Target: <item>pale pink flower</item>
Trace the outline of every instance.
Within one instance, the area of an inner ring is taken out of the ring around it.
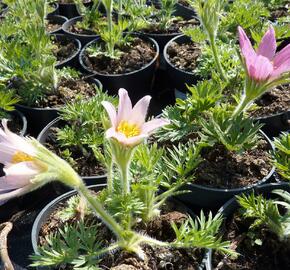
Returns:
[[[276,53],[276,46],[275,31],[271,25],[268,30],[263,37],[258,47],[257,51],[254,50],[249,39],[244,31],[241,27],[238,26],[240,47],[245,60],[248,76],[252,79],[258,82],[265,82],[272,81],[280,77],[284,73],[290,71],[290,44],[281,50],[280,52]]]
[[[124,89],[119,89],[119,98],[118,113],[114,106],[110,102],[104,101],[102,103],[108,114],[111,122],[111,128],[106,131],[106,138],[114,138],[122,144],[129,146],[134,146],[142,142],[146,138],[155,130],[165,125],[169,124],[169,121],[165,119],[159,118],[146,122],[145,121],[149,105],[151,98],[150,96],[146,96],[139,100],[132,109],[132,104],[127,91]]]
[[[2,124],[4,128],[4,130],[0,128],[0,163],[4,164],[4,170],[5,176],[0,177],[0,201],[6,200],[16,196],[19,196],[29,191],[35,185],[30,181],[37,175],[46,170],[46,166],[35,158],[36,152],[35,148],[30,144],[28,140],[13,133],[8,129],[7,124],[7,120],[2,120]]]

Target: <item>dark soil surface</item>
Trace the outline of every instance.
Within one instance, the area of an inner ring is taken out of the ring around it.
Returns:
[[[51,21],[48,21],[46,25],[46,30],[49,34],[50,33],[57,30],[61,28],[62,26],[61,24],[55,23]]]
[[[226,230],[224,236],[225,239],[231,241],[231,246],[241,255],[236,259],[231,259],[225,256],[217,254],[214,254],[213,259],[214,270],[222,269],[220,270],[284,270],[289,269],[290,263],[290,247],[289,242],[280,242],[276,235],[265,228],[259,228],[255,229],[255,239],[261,239],[262,245],[253,244],[254,241],[250,238],[249,229],[251,222],[249,219],[242,219],[240,215],[237,212],[225,225]]]
[[[18,118],[18,114],[16,115],[8,114],[4,116],[6,117],[4,118],[9,119],[8,124],[8,128],[13,132],[18,134],[22,131],[23,125],[22,119],[19,116]],[[2,120],[0,117],[0,126],[2,129],[1,120]]]
[[[286,2],[284,6],[280,7],[275,10],[272,10],[271,13],[271,17],[270,15],[271,20],[275,20],[279,18],[289,16],[290,14],[290,1],[289,1],[287,2]]]
[[[187,0],[178,0],[178,3],[181,4],[181,5],[191,9],[193,9],[190,4],[189,4]]]
[[[68,31],[75,34],[84,35],[95,35],[98,34],[94,31],[90,29],[92,28],[88,29],[85,29],[81,27],[80,22],[76,22],[76,23],[71,25],[68,30],[70,30]]]
[[[169,46],[167,51],[170,62],[177,68],[188,72],[193,72],[196,67],[196,62],[201,53],[201,51],[195,43],[191,42],[182,44],[178,44],[177,42],[171,42],[173,43]]]
[[[256,102],[259,107],[258,109],[250,112],[251,117],[258,117],[267,116],[279,113],[285,112],[289,110],[290,110],[290,85],[285,85],[274,89],[267,92],[261,97],[256,101]]]
[[[147,245],[142,248],[145,253],[145,260],[143,261],[133,254],[126,252],[118,251],[114,254],[110,254],[104,257],[100,264],[101,269],[124,270],[165,270],[169,269],[176,270],[193,270],[198,269],[198,266],[202,259],[202,253],[198,250],[187,250],[155,247],[147,246]],[[159,217],[145,225],[138,225],[136,229],[140,232],[148,235],[162,241],[174,241],[174,232],[170,224],[174,221],[178,226],[187,219],[188,216],[181,210],[175,210],[176,206],[171,203],[170,209],[168,206],[164,209]],[[56,231],[57,228],[61,228],[64,224],[58,217],[57,212],[66,206],[63,202],[50,217],[40,230],[40,243],[42,244],[46,243],[45,236]],[[112,234],[104,225],[100,229],[102,232],[102,240],[107,243],[114,241]],[[89,220],[93,219],[99,222],[94,216],[88,216],[84,219]],[[76,222],[76,217],[68,221],[69,223]],[[65,270],[70,268],[63,265],[60,269]]]
[[[181,33],[181,30],[187,28],[193,27],[200,24],[198,20],[194,18],[189,20],[184,20],[179,18],[175,18],[172,22],[168,28],[164,29],[160,29],[160,27],[158,25],[158,21],[157,19],[153,19],[151,24],[150,27],[142,30],[143,32],[151,34],[166,34]],[[154,22],[155,20],[155,24]]]
[[[57,140],[57,133],[59,129],[60,128],[51,128],[51,131],[49,135],[45,144],[46,147],[55,153],[59,156],[65,159],[64,155],[63,155],[62,151],[69,149],[72,154],[72,157],[76,163],[77,164],[73,164],[74,169],[78,172],[79,175],[84,176],[92,176],[101,175],[105,174],[105,168],[100,165],[96,160],[91,149],[87,149],[89,155],[85,156],[78,147],[61,147],[61,146]]]
[[[53,51],[54,56],[57,58],[58,63],[62,62],[66,60],[72,56],[77,50],[77,47],[73,41],[69,39],[67,39],[59,41],[55,40],[53,42],[54,46]]]
[[[156,51],[152,44],[139,38],[134,38],[129,46],[125,46],[119,49],[122,53],[119,59],[112,59],[103,55],[94,56],[94,57],[89,56],[87,51],[83,59],[86,66],[90,69],[102,74],[123,74],[139,70],[148,64],[152,61],[156,55]]]
[[[256,183],[268,175],[272,167],[270,162],[271,158],[270,154],[268,152],[270,148],[269,144],[265,141],[261,139],[258,143],[257,147],[246,151],[240,155],[234,152],[227,151],[223,145],[218,145],[213,148],[204,149],[201,154],[204,160],[200,163],[197,169],[195,184],[203,185],[215,188],[225,188],[230,189],[248,186]]]
[[[47,107],[56,108],[61,106],[67,103],[67,102],[71,102],[75,100],[77,96],[83,95],[82,96],[86,99],[87,99],[95,95],[95,85],[87,82],[83,80],[72,80],[62,79],[60,83],[56,92],[46,96],[46,98],[40,103],[36,106],[42,108]]]

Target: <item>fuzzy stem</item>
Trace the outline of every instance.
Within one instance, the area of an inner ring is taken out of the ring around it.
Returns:
[[[214,35],[208,33],[209,37],[209,40],[210,44],[213,54],[216,66],[220,74],[222,79],[227,82],[228,80],[223,68],[220,62],[217,49]]]
[[[113,190],[112,172],[113,170],[113,164],[111,161],[108,167],[107,178],[107,187],[109,194],[112,194]]]
[[[78,191],[87,201],[95,212],[101,219],[115,234],[119,239],[123,239],[122,235],[123,231],[123,229],[114,219],[111,215],[107,213],[100,203],[91,193],[85,185],[83,184],[78,187]]]

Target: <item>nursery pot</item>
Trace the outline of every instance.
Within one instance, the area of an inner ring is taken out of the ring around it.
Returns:
[[[27,131],[27,120],[25,116],[19,111],[17,110],[15,110],[8,113],[12,115],[12,116],[17,118],[20,119],[22,128],[21,129],[19,133],[20,136],[25,136]]]
[[[57,34],[62,33],[62,25],[67,21],[69,20],[66,17],[58,15],[48,15],[46,18],[49,22],[60,25],[60,27],[53,31],[49,32],[49,34]]]
[[[199,78],[194,73],[183,70],[180,69],[175,66],[170,61],[168,53],[168,48],[173,44],[171,43],[175,42],[179,44],[189,43],[191,41],[190,37],[184,35],[180,35],[176,37],[175,37],[168,42],[165,47],[163,53],[163,57],[164,57],[167,69],[166,68],[168,75],[169,80],[170,78],[171,84],[177,91],[181,91],[183,93],[187,93],[188,91],[186,85],[186,84],[189,85],[196,84]]]
[[[78,56],[81,50],[81,44],[79,40],[65,35],[63,34],[54,34],[53,36],[57,42],[62,43],[70,43],[70,42],[74,44],[76,48],[76,50],[72,52],[72,53],[68,58],[61,61],[57,63],[55,67],[59,69],[61,68],[70,66],[71,67],[76,68],[78,64]]]
[[[70,31],[70,27],[78,22],[78,21],[82,21],[82,16],[78,16],[80,17],[75,17],[69,20],[63,24],[62,29],[65,34],[66,35],[79,40],[81,42],[82,46],[84,46],[91,41],[94,40],[100,36],[98,35],[92,31],[88,34],[82,34],[74,33]]]
[[[140,69],[132,72],[121,74],[102,74],[90,69],[91,68],[87,67],[83,60],[85,53],[86,49],[93,44],[101,40],[99,38],[90,42],[83,48],[79,56],[79,60],[82,67],[85,71],[94,75],[94,77],[101,81],[103,85],[104,90],[108,91],[109,95],[117,95],[119,88],[125,88],[128,92],[131,99],[134,103],[147,94],[151,94],[151,90],[154,78],[159,53],[159,49],[158,45],[155,40],[142,35],[137,34],[134,35],[142,39],[150,42],[154,47],[156,52],[155,56],[151,61],[151,62],[144,66]]]
[[[33,248],[34,253],[38,254],[38,243],[39,235],[41,227],[45,224],[47,220],[50,216],[57,208],[59,204],[64,202],[70,198],[72,196],[76,195],[77,191],[76,190],[72,190],[58,197],[45,206],[36,218],[33,224],[31,235],[32,246]],[[169,200],[174,204],[174,208],[178,209],[182,209],[186,212],[193,218],[195,217],[194,213],[191,210],[181,203],[173,199]],[[106,184],[101,184],[99,185],[92,185],[87,188],[94,190],[96,192],[100,191],[106,187]],[[204,265],[206,258],[207,257],[204,257],[201,263],[196,270],[200,270],[204,269]],[[47,267],[37,267],[37,269],[42,270],[48,270],[51,268]]]
[[[40,133],[37,138],[37,139],[40,143],[45,144],[49,135],[50,135],[52,127],[53,128],[55,128],[63,126],[66,123],[59,118],[57,118],[52,121],[46,126],[44,128]],[[103,175],[85,176],[81,176],[87,185],[102,184],[106,183],[106,174],[101,174]]]
[[[49,6],[50,6],[52,10],[51,12],[47,14],[47,16],[54,15],[59,15],[59,4],[57,3],[50,3]]]
[[[257,195],[261,194],[267,196],[265,197],[270,197],[270,194],[273,190],[277,189],[281,189],[290,192],[290,186],[288,183],[284,182],[280,183],[276,183],[266,184],[259,186],[255,187],[254,190]],[[230,218],[239,207],[239,205],[235,197],[226,202],[219,210],[219,214],[220,213],[226,218]],[[213,254],[211,249],[207,251],[206,258],[206,270],[213,270],[214,268],[212,265],[212,256]]]
[[[248,186],[237,188],[231,189],[211,188],[213,187],[204,186],[192,183],[185,184],[182,188],[182,190],[190,191],[189,192],[177,196],[178,200],[179,200],[186,205],[193,207],[194,209],[198,209],[202,208],[203,209],[216,210],[220,208],[223,204],[236,195],[253,190],[255,188],[270,181],[275,171],[275,167],[273,166],[270,172],[262,179],[258,181],[254,184]],[[274,146],[268,137],[261,130],[260,133],[263,137],[268,143],[271,147],[272,150],[274,150]]]
[[[80,16],[80,15],[78,11],[77,7],[75,3],[58,3],[59,7],[59,14],[64,16],[70,19],[75,17]],[[87,7],[92,5],[92,1],[90,0],[85,0],[87,1],[83,1],[85,6],[87,6]]]
[[[180,3],[176,3],[175,6],[175,16],[179,16],[185,18],[183,19],[187,19],[187,20],[192,18],[196,16],[197,15],[193,8],[183,5]]]
[[[288,111],[263,117],[256,118],[255,120],[259,122],[264,125],[261,129],[271,138],[278,136],[282,131],[286,131],[290,129],[290,110],[288,110]]]
[[[15,105],[16,108],[26,116],[28,123],[28,133],[31,135],[36,137],[46,125],[56,118],[57,118],[59,109],[55,108],[41,108],[31,107],[23,105]],[[97,80],[93,78],[89,78],[88,81],[96,84],[96,85],[100,87],[101,83]]]

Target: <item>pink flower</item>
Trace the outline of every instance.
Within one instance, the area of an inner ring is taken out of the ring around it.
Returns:
[[[277,78],[284,73],[290,71],[290,44],[276,54],[276,46],[275,31],[271,25],[268,30],[263,37],[261,42],[258,47],[257,51],[254,50],[249,39],[244,31],[241,27],[238,26],[240,47],[243,55],[245,59],[248,75],[252,79],[258,82],[265,82],[272,81]]]
[[[4,168],[5,176],[0,177],[0,201],[1,201],[17,196],[19,196],[31,190],[34,185],[31,181],[37,175],[46,170],[46,166],[35,158],[36,152],[35,148],[29,143],[29,141],[13,133],[8,129],[7,124],[7,120],[2,120],[2,124],[4,128],[4,130],[0,128],[0,163],[4,164]]]
[[[108,114],[111,122],[111,128],[106,131],[106,138],[114,138],[122,144],[129,146],[134,146],[142,142],[144,138],[147,138],[154,130],[170,123],[168,120],[160,118],[145,122],[145,120],[151,98],[150,96],[146,96],[139,100],[132,109],[132,104],[127,91],[124,89],[119,89],[119,98],[118,113],[115,108],[111,103],[104,101],[102,103]]]

